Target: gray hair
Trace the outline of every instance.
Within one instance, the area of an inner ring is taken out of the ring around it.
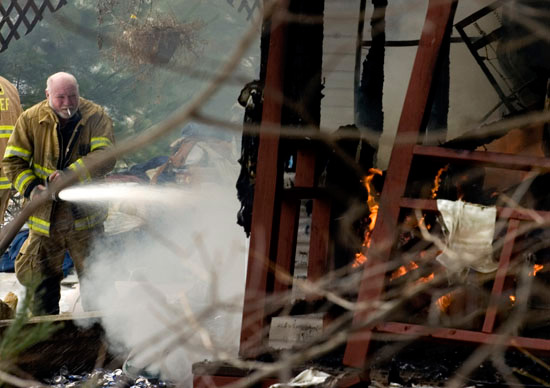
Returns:
[[[71,74],[66,72],[59,72],[49,76],[47,80],[47,86],[45,90],[50,91],[50,87],[52,82],[58,79],[63,78],[67,79],[75,85],[77,89],[77,91],[79,90],[79,86],[77,81],[75,77]]]

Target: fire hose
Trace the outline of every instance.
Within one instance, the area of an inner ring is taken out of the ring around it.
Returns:
[[[56,199],[59,192],[75,183],[77,180],[77,174],[71,171],[68,171],[62,175],[59,179],[54,182],[49,182],[46,186],[46,188],[33,197],[14,218],[11,222],[4,226],[0,232],[0,255],[5,253],[13,240],[35,210],[42,206],[48,201]]]

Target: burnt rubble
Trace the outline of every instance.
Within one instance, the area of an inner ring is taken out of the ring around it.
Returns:
[[[155,376],[143,376],[145,375],[132,376],[121,369],[108,370],[97,368],[88,373],[78,374],[71,374],[66,367],[62,367],[59,372],[50,378],[44,379],[44,383],[56,388],[98,387],[131,388],[165,388],[173,386],[170,383],[160,380]]]

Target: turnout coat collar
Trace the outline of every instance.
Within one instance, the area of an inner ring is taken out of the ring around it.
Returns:
[[[37,107],[37,111],[38,121],[41,124],[51,124],[58,123],[59,119],[56,114],[53,110],[49,105],[48,100],[46,99],[39,103]],[[80,97],[79,102],[79,109],[81,116],[80,125],[86,125],[87,120],[93,115],[98,112],[99,112],[100,108],[95,104],[90,101]]]

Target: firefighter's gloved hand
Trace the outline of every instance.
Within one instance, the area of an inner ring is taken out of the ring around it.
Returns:
[[[36,197],[42,195],[46,189],[46,186],[39,184],[31,191],[29,198],[31,201]]]
[[[49,188],[51,183],[56,181],[60,179],[62,176],[62,171],[58,170],[56,170],[46,178],[46,188]],[[54,202],[59,200],[58,192],[52,192],[51,194],[51,198]]]
[[[55,171],[49,175],[46,181],[48,183],[54,182],[59,179],[60,179],[63,173],[59,170],[57,170]]]

